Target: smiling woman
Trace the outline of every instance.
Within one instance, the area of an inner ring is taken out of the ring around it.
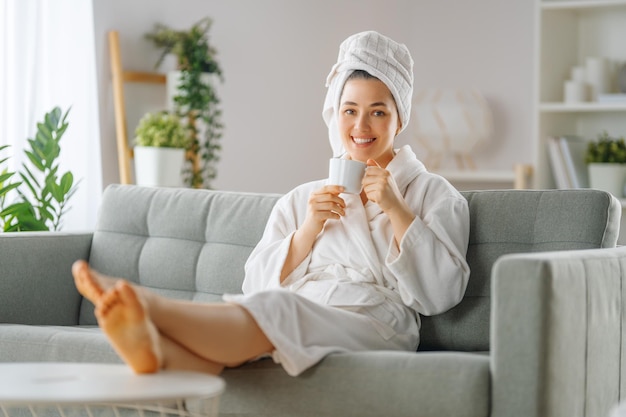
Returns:
[[[72,201],[72,207],[64,221],[64,229],[83,230],[93,228],[102,187],[100,163],[100,150],[93,27],[92,2],[80,0],[38,0],[34,1],[2,0],[0,4],[0,106],[0,145],[10,145],[11,163],[9,169],[16,170],[24,161],[23,150],[27,145],[26,138],[34,136],[36,123],[46,111],[56,106],[67,109],[71,107],[71,127],[66,134],[59,163],[63,170],[70,170],[80,185]]]

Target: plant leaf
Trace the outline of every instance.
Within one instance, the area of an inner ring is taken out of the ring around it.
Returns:
[[[0,212],[0,217],[4,217],[9,215],[13,215],[20,212],[24,213],[28,212],[30,208],[33,208],[30,204],[22,202],[18,203],[16,203],[8,206],[1,211]]]
[[[49,179],[47,182],[47,186],[46,187],[50,192],[50,193],[55,200],[60,203],[63,201],[64,197],[64,193],[62,192],[62,188],[58,185],[56,183],[53,179]]]
[[[37,126],[38,130],[37,134],[40,134],[46,141],[51,140],[53,140],[52,132],[51,130],[46,124],[42,123],[37,123]]]
[[[48,209],[48,207],[40,207],[39,209],[39,213],[42,220],[44,219],[52,221],[54,220],[54,216]]]
[[[42,161],[41,155],[36,155],[32,152],[28,151],[25,151],[25,153],[32,164],[41,171],[44,171],[45,168]]]
[[[69,193],[71,189],[73,184],[74,178],[72,173],[68,171],[62,177],[60,183],[61,189],[64,195]]]
[[[4,173],[0,174],[0,185],[4,183],[7,180],[11,178],[14,174],[13,172],[6,172],[8,173]]]
[[[18,186],[22,184],[18,182],[19,183],[12,183],[4,187],[1,187],[0,185],[0,196],[4,196],[5,195],[10,191],[17,188]]]

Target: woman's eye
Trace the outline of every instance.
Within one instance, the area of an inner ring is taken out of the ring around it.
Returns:
[[[382,111],[375,111],[374,114],[376,116],[384,116],[385,113]]]
[[[346,113],[344,114],[351,115],[355,114],[355,111],[351,109],[347,109],[343,112]]]

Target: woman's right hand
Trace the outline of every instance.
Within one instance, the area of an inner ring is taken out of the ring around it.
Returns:
[[[331,185],[327,185],[311,193],[308,202],[307,214],[304,222],[301,228],[306,230],[311,233],[316,237],[322,230],[327,220],[332,219],[338,219],[345,214],[345,209],[346,205],[344,200],[338,195],[344,191],[343,186]]]
[[[329,185],[321,188],[311,193],[309,197],[306,217],[303,223],[294,234],[291,241],[290,247],[281,272],[280,280],[281,284],[291,272],[304,260],[311,250],[317,237],[322,230],[326,221],[330,219],[338,219],[345,214],[345,201],[338,195],[344,191],[343,187],[334,185]]]

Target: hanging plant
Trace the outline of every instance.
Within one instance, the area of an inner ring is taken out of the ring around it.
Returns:
[[[186,178],[188,185],[197,188],[211,188],[211,181],[217,177],[216,165],[219,160],[220,142],[222,135],[221,111],[219,107],[220,101],[210,78],[204,77],[203,74],[215,74],[219,80],[223,81],[222,71],[215,57],[217,51],[209,42],[208,33],[212,23],[211,19],[207,17],[192,25],[189,30],[176,30],[162,24],[157,24],[152,32],[146,34],[146,38],[152,41],[162,52],[156,64],[158,69],[166,55],[175,55],[181,75],[174,98],[175,112],[185,120],[192,134],[192,140],[187,149],[188,168]]]

